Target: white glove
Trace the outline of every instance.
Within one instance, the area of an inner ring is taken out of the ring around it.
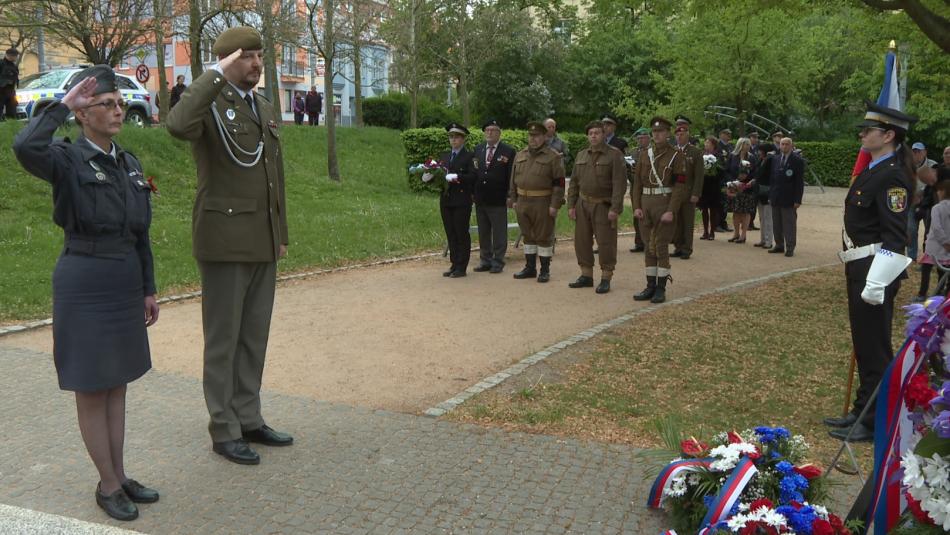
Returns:
[[[913,260],[903,255],[881,248],[875,255],[866,278],[866,285],[861,294],[862,300],[873,305],[881,305],[884,301],[886,287],[900,275]]]
[[[456,173],[447,173],[445,179],[449,182],[453,182],[458,180],[458,174]]]
[[[433,178],[433,174],[427,172],[423,174],[421,178],[423,182],[430,182]]]

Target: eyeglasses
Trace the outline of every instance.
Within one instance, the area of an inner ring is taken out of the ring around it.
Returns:
[[[870,130],[877,130],[882,132],[886,132],[886,129],[884,128],[869,126],[864,126],[860,131],[858,135],[863,136],[869,133]]]
[[[128,105],[127,101],[123,100],[117,100],[109,99],[104,101],[86,106],[86,109],[97,107],[101,107],[107,111],[111,111],[117,107],[123,111],[127,109]]]

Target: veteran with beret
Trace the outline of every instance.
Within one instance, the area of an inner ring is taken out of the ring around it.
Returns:
[[[261,414],[260,390],[275,292],[277,261],[286,254],[288,242],[284,180],[278,110],[255,90],[264,67],[261,35],[251,27],[235,27],[221,33],[212,49],[219,62],[199,77],[185,90],[179,103],[170,111],[166,126],[171,135],[190,142],[197,167],[197,188],[192,221],[193,253],[201,273],[204,344],[203,388],[210,417],[209,429],[214,452],[237,464],[258,464],[261,456],[249,446],[248,441],[276,447],[293,444],[292,437],[268,427]]]
[[[138,517],[137,503],[158,502],[159,493],[126,476],[123,452],[127,385],[151,369],[149,344],[146,329],[157,321],[159,312],[149,234],[151,219],[150,188],[137,158],[112,140],[123,126],[125,104],[117,87],[115,73],[108,65],[98,65],[81,70],[60,102],[54,102],[37,113],[15,139],[13,148],[17,158],[27,171],[52,185],[54,222],[64,230],[64,245],[53,272],[53,319],[54,361],[61,389],[74,392],[82,439],[101,479],[94,493],[97,504],[112,518],[127,521]],[[75,142],[53,139],[55,132],[73,113],[81,132]]]
[[[516,153],[509,193],[509,201],[516,212],[523,238],[526,266],[512,276],[516,279],[536,278],[540,284],[550,281],[550,266],[554,249],[554,231],[557,212],[564,203],[565,171],[561,155],[546,145],[546,129],[542,123],[534,121],[528,123],[528,147]],[[539,274],[537,267],[539,256],[541,269]]]

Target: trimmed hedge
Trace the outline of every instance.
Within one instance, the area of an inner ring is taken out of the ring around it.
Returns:
[[[851,175],[856,157],[860,148],[860,144],[857,140],[853,142],[847,141],[823,142],[808,142],[804,141],[795,143],[796,148],[801,149],[809,169],[814,171],[824,186],[835,187],[849,187]],[[806,183],[814,185],[814,178],[811,173],[806,171]]]
[[[410,101],[408,95],[399,93],[390,93],[382,96],[363,99],[363,111],[364,123],[368,126],[380,126],[400,130],[405,130],[409,127],[410,113]],[[420,97],[418,104],[417,119],[420,127],[440,127],[452,122],[461,122],[461,115],[459,110]]]

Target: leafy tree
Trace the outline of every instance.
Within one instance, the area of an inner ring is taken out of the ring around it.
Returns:
[[[950,6],[950,2],[943,0],[943,5],[937,0],[928,1],[920,0],[862,0],[864,4],[881,11],[903,10],[925,35],[945,53],[950,53]]]

